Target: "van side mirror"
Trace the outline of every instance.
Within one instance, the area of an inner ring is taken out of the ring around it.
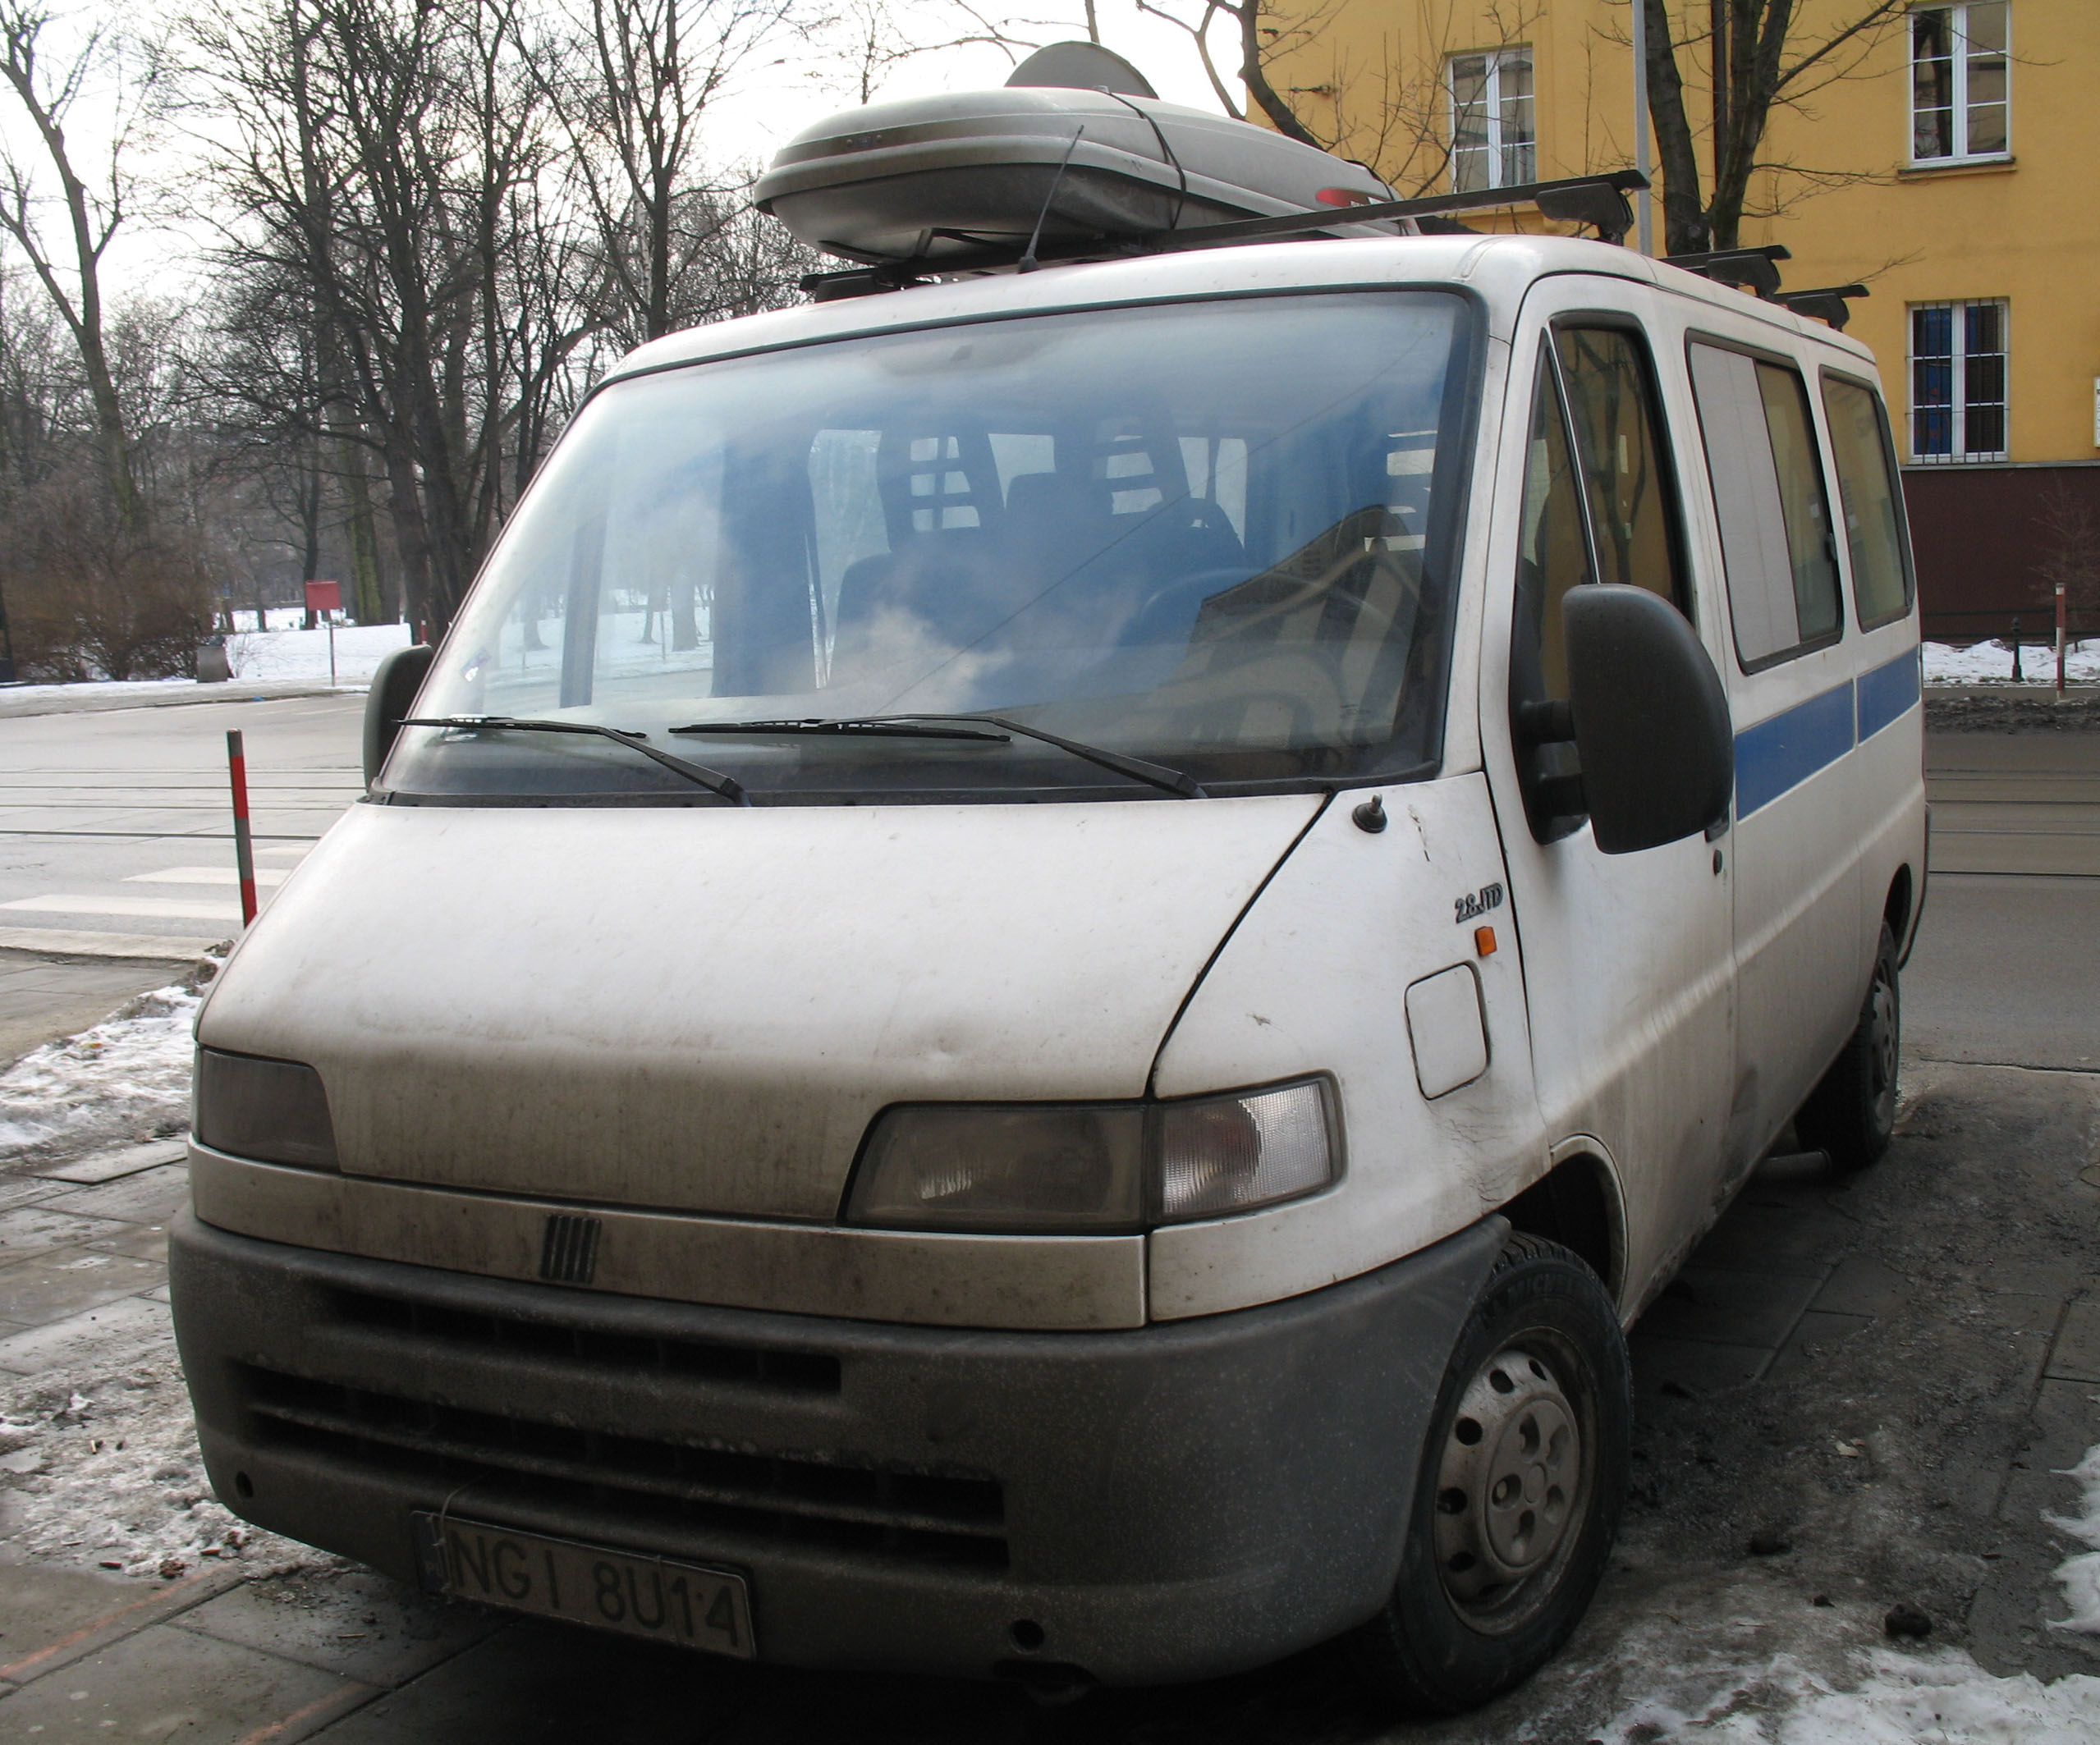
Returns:
[[[394,650],[383,657],[375,671],[368,695],[363,731],[363,767],[368,790],[376,780],[433,660],[435,649],[429,644],[418,644]]]
[[[1634,585],[1598,584],[1568,589],[1562,608],[1572,724],[1594,840],[1601,851],[1612,854],[1635,852],[1680,840],[1726,817],[1732,791],[1734,735],[1725,693],[1715,666],[1688,621],[1664,598]]]

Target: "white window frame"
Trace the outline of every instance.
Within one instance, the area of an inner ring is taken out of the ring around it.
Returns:
[[[1917,5],[1906,16],[1906,64],[1910,78],[1906,108],[1909,126],[1905,157],[1913,167],[1924,167],[2004,162],[2012,156],[2011,78],[2013,59],[2011,0],[1938,0],[1938,3]],[[1922,13],[1934,12],[1947,14],[1950,26],[1952,120],[1956,139],[1965,149],[1969,124],[1969,16],[1974,6],[2003,4],[2006,24],[2004,53],[2006,62],[2005,122],[2006,142],[2001,149],[1975,153],[1959,148],[1942,155],[1920,157],[1917,153],[1916,38],[1910,22]]]
[[[1451,149],[1451,180],[1454,192],[1474,191],[1460,185],[1458,145],[1460,105],[1456,84],[1456,70],[1460,62],[1480,61],[1485,63],[1482,103],[1487,179],[1480,186],[1489,189],[1521,185],[1536,180],[1538,143],[1536,64],[1532,49],[1526,45],[1449,55],[1446,61],[1445,81]],[[1502,71],[1506,63],[1522,62],[1530,78],[1530,89],[1525,98],[1530,107],[1529,137],[1506,142],[1503,137]],[[1530,152],[1530,175],[1506,175],[1506,154],[1526,149]]]
[[[1905,314],[1907,417],[1905,447],[1909,465],[1936,466],[2004,461],[2010,453],[2010,302],[2006,298],[1976,298],[1962,300],[1930,300],[1907,305]],[[2003,445],[1996,450],[1970,451],[1965,448],[1968,391],[1967,310],[1978,306],[1995,306],[1999,311],[2000,350],[1985,355],[2003,360],[2002,397],[1989,403],[2001,410]],[[1950,451],[1945,453],[1922,453],[1918,448],[1916,314],[1934,308],[1951,310],[1949,353],[1933,355],[1951,358]]]

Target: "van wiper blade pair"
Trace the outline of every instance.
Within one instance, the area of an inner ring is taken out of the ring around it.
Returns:
[[[452,730],[566,733],[604,738],[636,751],[653,762],[737,804],[749,807],[750,802],[746,789],[730,776],[658,750],[646,743],[645,735],[637,731],[623,731],[592,723],[515,718],[499,716],[451,716],[406,718],[400,726],[444,728]]]
[[[1185,799],[1208,798],[1204,790],[1185,773],[1155,763],[1076,741],[996,715],[947,714],[905,714],[878,717],[696,723],[669,730],[672,734],[796,734],[942,738],[1004,743],[1007,735],[1016,735],[1048,744],[1082,759]],[[967,731],[970,725],[1001,730],[997,733]]]

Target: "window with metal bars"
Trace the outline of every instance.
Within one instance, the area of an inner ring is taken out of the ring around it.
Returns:
[[[1453,57],[1448,64],[1453,189],[1461,193],[1529,183],[1538,179],[1533,57],[1529,48],[1517,48]]]
[[[1920,7],[1911,11],[1913,162],[1920,165],[2002,157],[2009,152],[2009,10],[2007,0],[1962,0],[1962,3]]]
[[[1910,310],[1911,452],[1919,461],[1984,460],[2005,459],[2008,447],[2008,304],[2001,300],[1914,305]]]

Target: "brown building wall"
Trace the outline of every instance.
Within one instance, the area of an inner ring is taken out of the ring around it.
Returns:
[[[2085,506],[2095,537],[2100,537],[2100,465],[1963,465],[1907,468],[1902,475],[1914,546],[1924,634],[1930,639],[1963,641],[2006,635],[2015,616],[2020,617],[2023,640],[2043,641],[2053,638],[2054,596],[2040,570],[2062,540],[2048,528],[2053,497],[2063,492]],[[2075,585],[2070,602],[2071,634],[2100,635],[2100,583],[2089,579],[2082,589]],[[2085,560],[2100,570],[2100,549],[2087,548]]]

